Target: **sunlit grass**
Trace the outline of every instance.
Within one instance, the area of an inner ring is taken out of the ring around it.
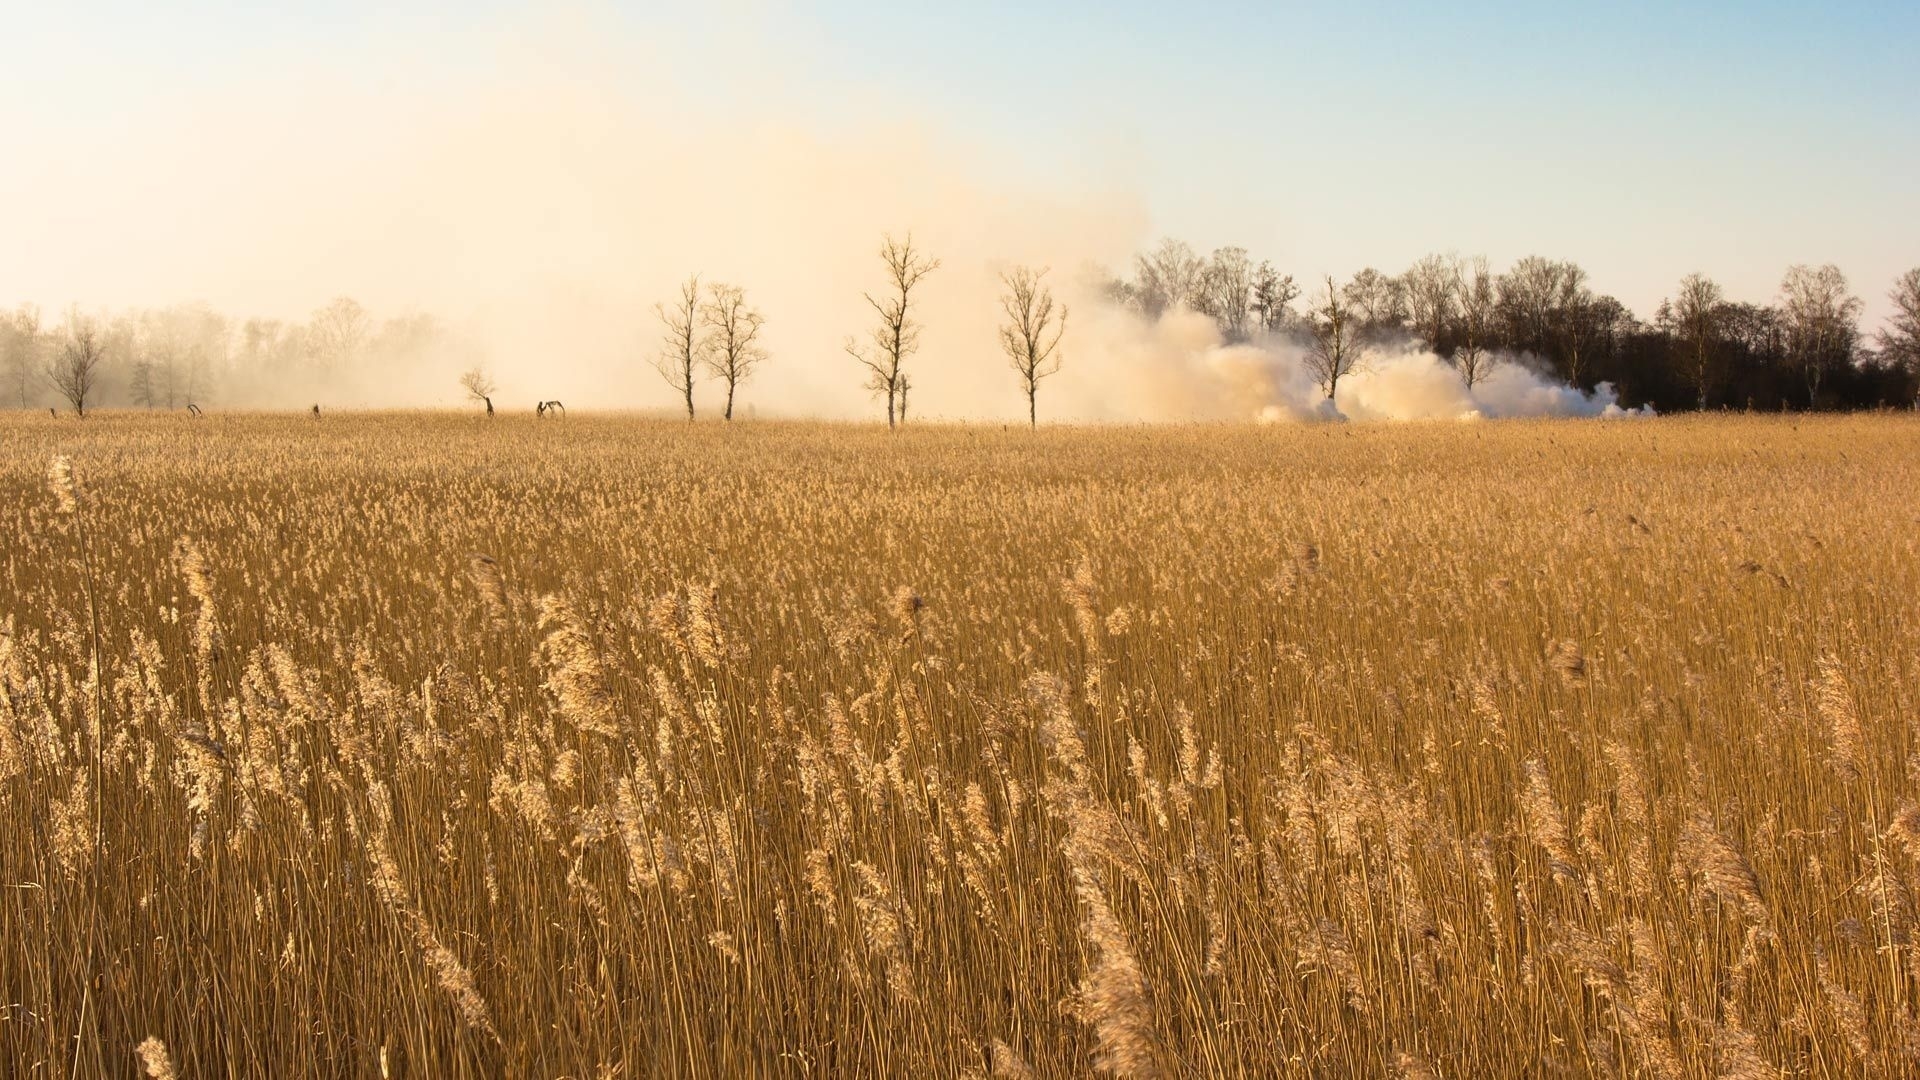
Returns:
[[[950,1075],[1653,1076],[1896,1075],[1920,1068],[1920,825],[1913,732],[1920,701],[1920,425],[1901,417],[1043,430],[454,417],[445,415],[175,418],[102,413],[83,422],[17,415],[0,423],[0,810],[0,1074],[351,1076]]]

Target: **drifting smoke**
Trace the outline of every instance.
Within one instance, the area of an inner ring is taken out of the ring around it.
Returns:
[[[1130,311],[1106,307],[1080,325],[1076,351],[1087,358],[1083,366],[1062,371],[1055,387],[1070,418],[1081,420],[1243,420],[1278,421],[1488,419],[1526,417],[1635,417],[1652,415],[1652,409],[1622,409],[1611,386],[1603,382],[1590,393],[1540,376],[1522,358],[1504,357],[1469,391],[1457,370],[1436,354],[1407,345],[1366,350],[1358,370],[1340,379],[1335,401],[1329,402],[1304,361],[1304,346],[1284,336],[1240,344],[1227,344],[1214,320],[1184,309],[1150,321]]]
[[[373,74],[249,72],[238,85],[213,81],[128,104],[126,115],[82,131],[35,130],[33,166],[0,171],[0,203],[41,209],[14,222],[13,258],[0,265],[0,301],[37,300],[54,313],[71,301],[95,313],[198,301],[234,319],[226,350],[244,350],[242,320],[259,315],[298,325],[339,295],[356,298],[370,316],[358,364],[267,363],[225,373],[203,403],[232,408],[461,406],[460,371],[484,363],[508,409],[556,398],[597,408],[673,408],[673,395],[650,366],[661,335],[651,309],[691,273],[741,285],[767,318],[769,361],[741,391],[745,415],[873,418],[880,413],[841,342],[873,325],[863,294],[885,284],[875,253],[884,232],[905,233],[944,263],[915,298],[923,345],[911,364],[915,416],[1012,421],[1026,410],[996,340],[1000,273],[1014,265],[1055,267],[1051,280],[1071,306],[1064,370],[1040,389],[1043,419],[1088,421],[1579,416],[1616,413],[1610,391],[1582,394],[1507,363],[1469,394],[1445,363],[1424,352],[1378,352],[1328,406],[1287,341],[1227,346],[1210,320],[1185,312],[1150,323],[1106,303],[1077,272],[1122,264],[1149,239],[1147,215],[1125,191],[1040,190],[987,164],[1011,160],[991,147],[964,147],[887,116],[827,129],[779,112],[779,87],[759,86],[743,105],[698,101],[672,76],[646,74],[671,46],[597,45],[600,28],[515,27],[462,45],[483,63],[420,71],[426,53],[402,48]],[[94,168],[100,143],[112,146],[118,169]],[[695,392],[707,410],[714,390],[706,383]]]
[[[373,73],[248,73],[243,84],[190,82],[126,106],[125,130],[39,131],[30,167],[0,169],[0,204],[43,209],[6,222],[8,259],[0,260],[0,308],[35,300],[55,321],[70,302],[99,315],[201,301],[237,324],[256,315],[298,324],[343,295],[363,304],[372,325],[360,363],[221,380],[210,406],[302,408],[315,401],[346,407],[463,406],[458,373],[483,362],[499,385],[496,401],[523,410],[546,398],[599,408],[672,409],[673,395],[650,365],[663,336],[652,305],[670,299],[689,274],[739,285],[765,314],[768,361],[741,392],[747,414],[871,419],[880,413],[842,342],[874,325],[862,292],[881,292],[886,279],[877,252],[884,234],[906,235],[944,263],[914,299],[923,345],[911,365],[916,416],[1013,418],[1025,410],[996,344],[998,273],[1014,264],[1055,267],[1062,282],[1084,262],[1118,264],[1147,236],[1147,219],[1132,196],[1074,185],[1036,186],[1004,151],[968,145],[862,103],[863,118],[829,125],[785,107],[780,86],[753,87],[736,103],[740,81],[727,76],[711,91],[674,76],[670,43],[648,43],[606,26],[555,26],[541,22],[462,44],[463,63],[425,71],[440,46],[407,51]],[[423,347],[380,352],[371,342],[389,318],[429,315],[440,329]],[[695,390],[703,413],[717,402],[711,382]],[[112,145],[116,169],[99,169],[98,143]],[[751,55],[736,58],[743,80],[758,66]]]

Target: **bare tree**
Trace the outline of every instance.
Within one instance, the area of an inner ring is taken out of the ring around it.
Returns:
[[[4,362],[5,389],[21,409],[30,406],[37,377],[42,369],[40,355],[42,346],[40,311],[33,306],[23,304],[8,316],[0,316],[0,361]]]
[[[1682,279],[1675,298],[1667,309],[1668,319],[1682,348],[1682,363],[1697,393],[1697,408],[1707,408],[1718,357],[1718,347],[1721,336],[1721,311],[1724,300],[1721,288],[1702,274],[1694,273]]]
[[[485,405],[487,416],[492,417],[495,411],[490,397],[496,390],[496,384],[482,365],[475,365],[460,376],[460,385],[466,392],[469,399]]]
[[[1513,348],[1545,355],[1552,340],[1564,278],[1571,273],[1584,277],[1584,272],[1569,263],[1565,264],[1536,255],[1522,258],[1497,279],[1498,309],[1506,324],[1508,344]]]
[[[1043,282],[1047,269],[1036,271],[1021,266],[1001,276],[1006,289],[1001,298],[1001,304],[1008,321],[999,328],[1001,344],[1019,378],[1029,405],[1030,427],[1037,426],[1037,389],[1040,381],[1058,371],[1063,360],[1059,350],[1068,313],[1065,305],[1056,305],[1052,290]]]
[[[350,366],[359,359],[370,332],[370,320],[364,308],[352,298],[339,297],[313,315],[310,332],[315,359],[324,370]]]
[[[1361,269],[1342,289],[1344,298],[1353,311],[1363,335],[1372,340],[1390,340],[1405,330],[1406,304],[1405,286],[1401,279],[1389,276],[1372,267]]]
[[[1254,280],[1254,268],[1245,249],[1238,247],[1223,247],[1214,251],[1202,269],[1194,307],[1214,318],[1229,342],[1244,341],[1248,335]]]
[[[1456,260],[1453,268],[1454,328],[1456,343],[1452,359],[1469,391],[1490,373],[1496,362],[1491,348],[1497,314],[1497,305],[1492,277],[1484,255],[1465,260]]]
[[[1563,264],[1557,287],[1555,329],[1560,341],[1566,377],[1569,383],[1577,388],[1581,387],[1585,368],[1600,342],[1612,329],[1604,323],[1611,310],[1600,304],[1585,283],[1585,270],[1570,262]]]
[[[1417,261],[1402,277],[1409,319],[1413,332],[1434,352],[1438,353],[1453,317],[1455,300],[1454,279],[1456,272],[1457,257],[1431,254]]]
[[[91,321],[75,314],[70,320],[69,330],[57,354],[50,362],[46,374],[47,383],[69,403],[79,417],[84,419],[88,400],[94,389],[106,354],[97,329]]]
[[[1623,325],[1631,321],[1631,317],[1621,303],[1611,296],[1596,296],[1584,288],[1569,303],[1562,315],[1562,333],[1568,382],[1584,389],[1587,369],[1592,362],[1610,354],[1614,349]]]
[[[1857,321],[1862,308],[1861,300],[1850,295],[1845,277],[1836,266],[1829,264],[1814,268],[1796,264],[1787,271],[1781,286],[1781,304],[1786,326],[1786,339],[1790,363],[1801,370],[1809,391],[1808,408],[1818,408],[1820,386],[1826,371],[1851,357],[1857,334]]]
[[[1167,237],[1152,252],[1136,257],[1135,299],[1143,314],[1151,318],[1156,318],[1169,310],[1185,307],[1194,307],[1201,288],[1205,264],[1186,243]]]
[[[704,359],[704,345],[699,336],[701,313],[699,277],[695,273],[682,284],[678,301],[671,307],[661,304],[655,304],[655,312],[665,329],[660,350],[653,364],[668,384],[683,397],[688,421],[696,419],[693,392],[696,371]]]
[[[1329,402],[1334,399],[1339,379],[1360,369],[1361,326],[1357,313],[1329,275],[1310,315],[1311,338],[1304,361]]]
[[[1292,317],[1291,304],[1300,294],[1300,289],[1291,275],[1282,276],[1267,262],[1263,261],[1254,274],[1252,289],[1253,296],[1251,310],[1261,330],[1267,333],[1274,333],[1285,327]]]
[[[871,332],[869,342],[863,345],[850,336],[844,350],[869,370],[868,389],[886,397],[889,428],[895,427],[897,417],[904,419],[904,361],[917,349],[920,329],[909,317],[913,289],[941,263],[914,249],[910,233],[903,242],[886,236],[879,252],[889,274],[889,291],[878,298],[868,293],[864,297],[879,317],[881,324]]]
[[[731,421],[737,388],[768,355],[758,342],[765,320],[761,312],[747,305],[743,288],[716,282],[709,286],[709,301],[702,318],[709,333],[705,362],[706,368],[726,385],[724,418]]]
[[[129,394],[134,404],[149,409],[154,408],[158,395],[155,384],[154,362],[143,357],[133,362],[128,386]]]
[[[1877,334],[1882,361],[1906,371],[1915,384],[1915,408],[1920,410],[1920,266],[1909,270],[1897,280],[1888,297],[1894,308],[1886,324]]]

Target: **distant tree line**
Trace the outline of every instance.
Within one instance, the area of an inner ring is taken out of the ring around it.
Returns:
[[[1109,277],[1104,286],[1108,298],[1151,319],[1182,308],[1211,317],[1229,343],[1285,336],[1297,339],[1328,397],[1365,348],[1412,345],[1430,350],[1452,364],[1471,388],[1497,360],[1519,362],[1582,390],[1611,382],[1623,402],[1671,411],[1690,408],[1837,409],[1920,403],[1920,267],[1903,274],[1888,292],[1894,311],[1872,335],[1859,326],[1863,305],[1837,267],[1789,267],[1772,303],[1735,302],[1704,274],[1687,275],[1646,321],[1611,296],[1596,292],[1578,264],[1531,255],[1496,275],[1484,257],[1430,254],[1396,275],[1367,267],[1343,283],[1329,278],[1305,301],[1295,279],[1231,246],[1203,255],[1171,238],[1136,258],[1130,275]]]
[[[326,395],[363,381],[376,386],[395,371],[434,358],[453,360],[471,353],[470,346],[434,317],[414,313],[377,322],[357,301],[339,297],[300,322],[265,319],[231,320],[200,303],[102,316],[74,309],[52,320],[31,304],[0,312],[0,408],[35,408],[55,405],[82,411],[98,407],[177,409],[217,400],[296,400],[305,394]]]
[[[1484,257],[1429,254],[1396,275],[1367,267],[1343,282],[1325,277],[1308,298],[1294,278],[1232,246],[1204,255],[1171,238],[1136,258],[1130,273],[1102,281],[1105,298],[1151,319],[1184,309],[1212,319],[1228,342],[1291,340],[1328,399],[1373,349],[1427,348],[1452,365],[1470,389],[1500,363],[1518,363],[1583,390],[1610,382],[1623,404],[1661,409],[1844,409],[1920,403],[1920,267],[1893,282],[1889,318],[1870,333],[1860,325],[1863,305],[1837,267],[1790,266],[1771,303],[1733,301],[1704,274],[1688,274],[1646,321],[1592,285],[1576,263],[1529,255],[1496,275]],[[30,305],[0,313],[0,407],[64,406],[81,415],[99,405],[183,410],[204,399],[285,400],[312,390],[317,394],[431,358],[471,361],[471,348],[435,318],[417,314],[376,322],[356,301],[340,297],[300,322],[254,319],[236,323],[199,304],[97,317],[75,310],[54,322]],[[697,381],[715,379],[724,391],[723,416],[732,420],[737,394],[768,356],[761,343],[766,320],[738,285],[702,283],[696,274],[654,312],[664,333],[652,362],[693,419]],[[875,321],[865,337],[849,337],[844,347],[892,424],[905,421],[921,327],[911,314],[923,283],[941,264],[913,243],[888,236],[880,247],[885,286],[865,296]],[[1056,302],[1043,269],[1015,267],[1002,274],[1000,343],[1034,424],[1039,388],[1062,364],[1067,307]],[[477,363],[459,381],[468,397],[492,412],[493,381]]]

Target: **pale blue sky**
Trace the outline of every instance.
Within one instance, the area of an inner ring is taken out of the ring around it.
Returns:
[[[1305,277],[1373,264],[1395,271],[1430,249],[1488,253],[1498,266],[1531,252],[1575,259],[1643,315],[1688,271],[1705,270],[1740,298],[1766,300],[1789,262],[1838,262],[1876,316],[1891,278],[1920,257],[1920,4],[1477,4],[841,3],[591,4],[540,14],[520,5],[322,4],[8,4],[0,46],[0,121],[9,134],[0,195],[57,206],[62,184],[35,185],[36,154],[96,153],[104,168],[141,169],[178,163],[116,159],[114,136],[146,125],[180,93],[241,96],[317,77],[361,84],[400,103],[424,86],[499,62],[498,38],[520,34],[544,41],[559,22],[615,69],[630,55],[635,96],[669,87],[708,114],[858,133],[867,124],[910,122],[1006,190],[1121,192],[1139,203],[1150,234],[1175,233],[1202,248],[1237,242]],[[26,229],[0,260],[14,263],[13,290],[47,236]]]

